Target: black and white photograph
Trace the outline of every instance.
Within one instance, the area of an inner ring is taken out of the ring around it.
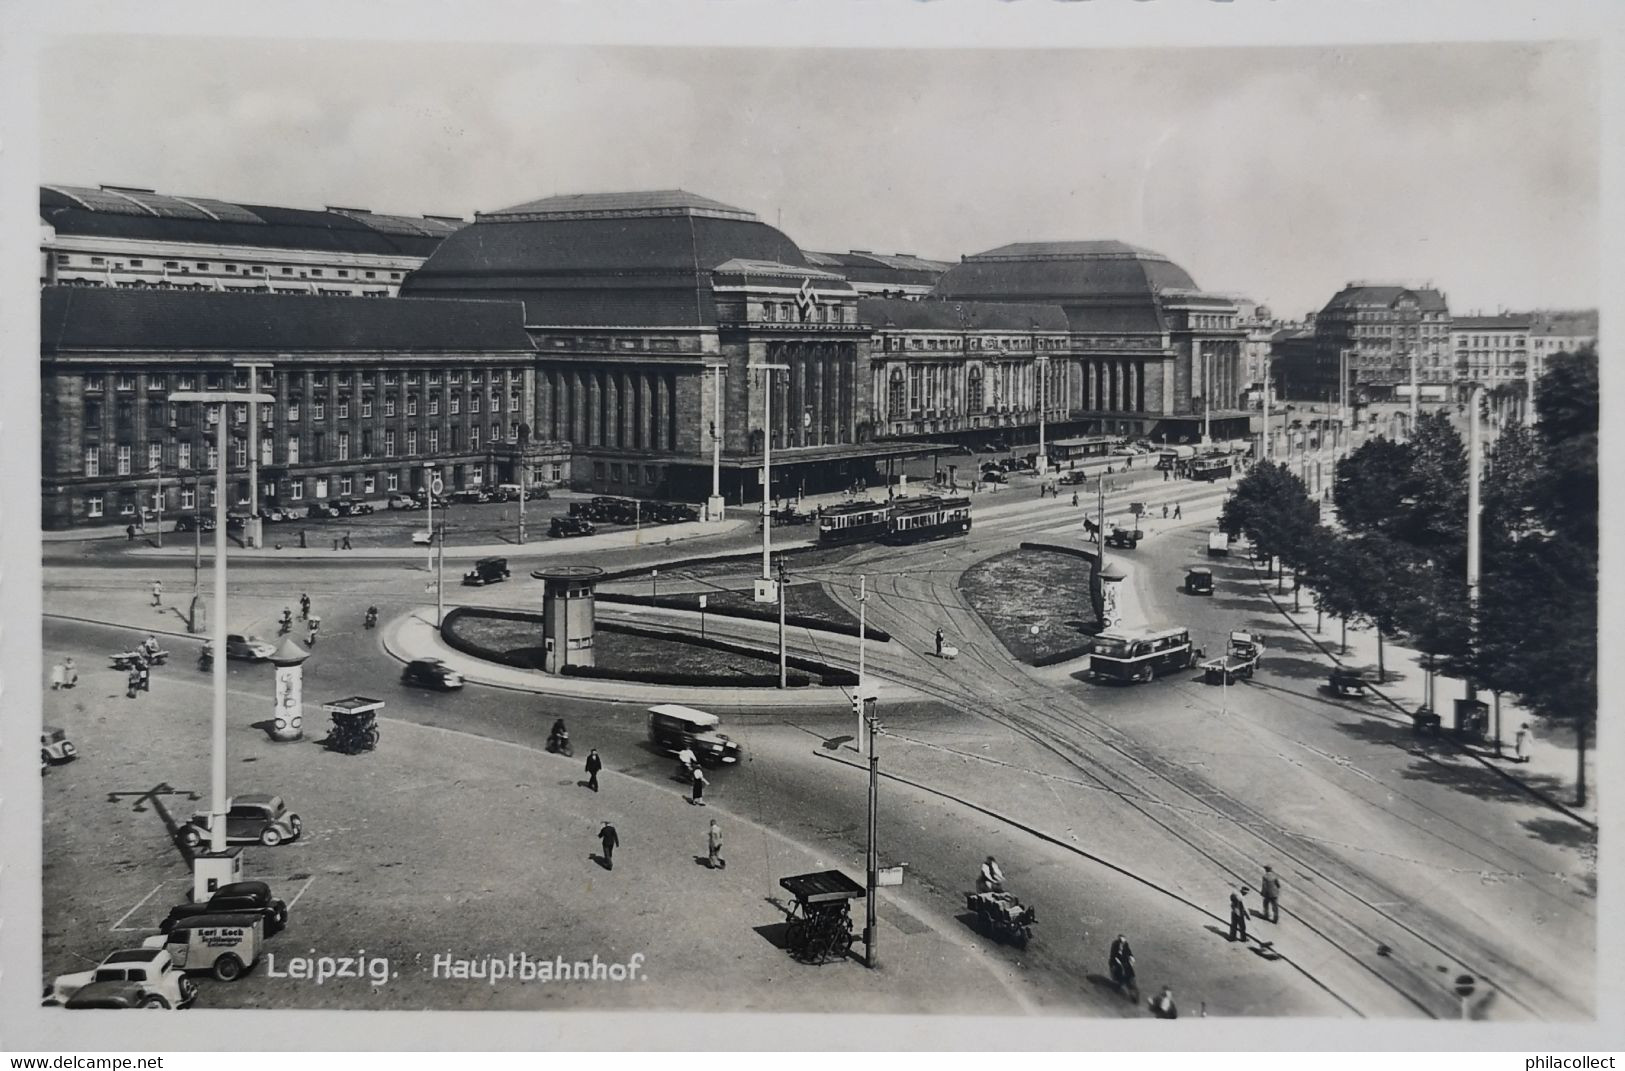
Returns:
[[[912,1046],[1054,1045],[1380,1047],[1391,1028],[1460,1049],[1513,1047],[1506,1029],[1592,1038],[1619,992],[1600,870],[1614,736],[1599,724],[1601,351],[1612,52],[1601,7],[1495,4],[1485,29],[1292,21],[1295,37],[1199,36],[1160,4],[1117,6],[1170,32],[1129,40],[1029,27],[1105,16],[1104,4],[986,5],[987,37],[922,4],[917,35],[881,5],[837,5],[826,36],[811,6],[693,4],[593,33],[499,4],[392,26],[389,4],[356,4],[333,24],[260,12],[236,27],[202,5],[48,20],[32,32],[8,120],[5,671],[8,850],[4,936],[7,1019],[37,1044],[120,1038],[124,1017],[78,1017],[81,1008],[184,1011],[132,1020],[161,1048],[193,1048],[219,1010],[263,1012],[245,1048],[301,1048],[303,1012],[465,1013],[459,1023],[568,1024],[572,1013],[681,1013],[686,1046],[733,1046],[718,1017],[740,1012],[762,1048],[850,1045],[818,1024],[912,1022]],[[40,809],[15,816],[38,733]],[[418,1014],[369,1036],[392,1049],[435,1020]],[[578,1046],[635,1044],[582,1026]]]

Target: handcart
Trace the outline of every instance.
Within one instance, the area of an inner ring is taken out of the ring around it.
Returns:
[[[330,750],[350,755],[375,750],[380,736],[375,715],[386,705],[383,701],[361,696],[355,696],[322,704],[321,709],[331,715],[332,727],[323,744]]]
[[[840,871],[830,870],[782,878],[779,884],[794,897],[786,937],[786,947],[795,958],[805,963],[821,963],[846,957],[854,940],[849,901],[866,896],[864,887]]]

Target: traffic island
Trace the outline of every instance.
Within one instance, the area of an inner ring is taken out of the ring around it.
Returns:
[[[1025,545],[1019,549],[995,555],[971,566],[958,580],[958,590],[1012,656],[1029,665],[1047,666],[1089,653],[1091,637],[1102,627],[1091,606],[1090,583],[1092,556],[1064,548],[1048,548]]]

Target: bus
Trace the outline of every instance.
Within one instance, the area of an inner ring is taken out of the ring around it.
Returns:
[[[1095,680],[1126,682],[1149,682],[1157,675],[1194,667],[1204,652],[1193,646],[1187,628],[1173,628],[1127,630],[1107,629],[1096,636],[1090,659],[1089,674]]]

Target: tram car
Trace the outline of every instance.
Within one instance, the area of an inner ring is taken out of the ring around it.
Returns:
[[[865,500],[859,500],[828,507],[822,510],[818,519],[818,538],[821,545],[839,545],[876,540],[885,535],[888,529],[888,520],[891,508],[889,504]]]
[[[967,534],[971,526],[971,506],[969,498],[959,497],[921,496],[916,498],[897,499],[893,502],[888,521],[888,529],[881,541],[890,544],[913,543]]]

